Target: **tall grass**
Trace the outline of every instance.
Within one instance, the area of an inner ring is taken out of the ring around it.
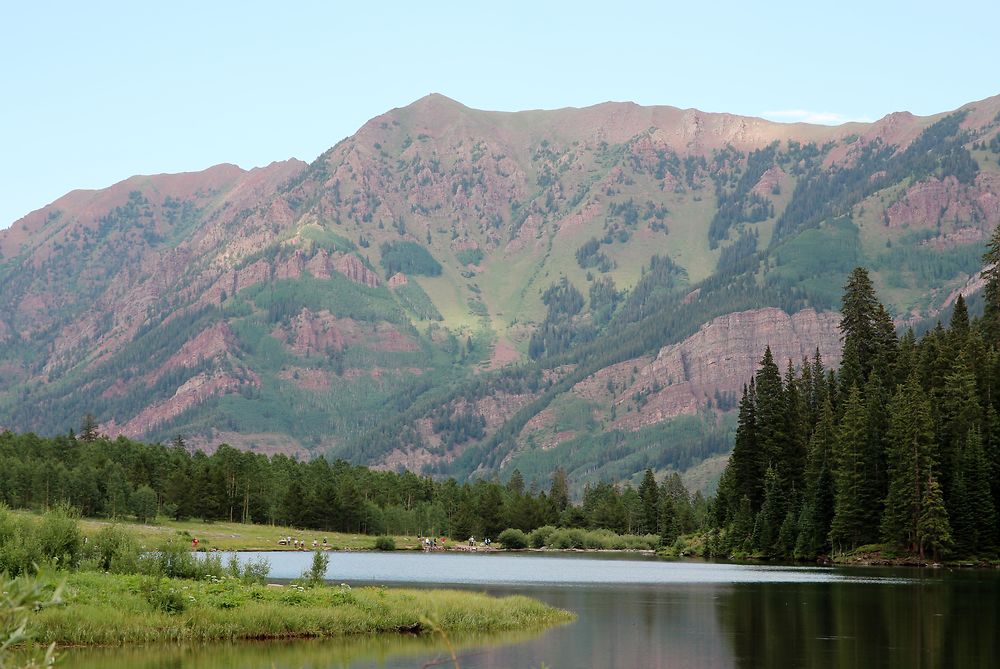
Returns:
[[[488,633],[539,628],[571,620],[573,615],[525,597],[494,598],[483,594],[453,591],[395,590],[325,585],[322,581],[329,556],[317,551],[308,588],[298,583],[281,586],[263,584],[270,567],[265,560],[241,565],[235,559],[225,566],[218,555],[195,556],[181,539],[167,540],[153,550],[144,550],[131,534],[114,525],[104,528],[90,541],[84,541],[75,518],[63,509],[39,517],[17,516],[0,506],[0,571],[15,576],[13,584],[32,582],[34,587],[54,591],[64,579],[62,603],[31,615],[34,642],[81,645],[113,645],[150,642],[333,637],[395,633],[430,633],[424,621],[434,620],[436,626],[453,633]]]
[[[421,621],[431,619],[451,633],[482,633],[545,627],[571,620],[573,615],[522,596],[496,598],[477,593],[437,590],[413,590],[370,587],[328,586],[316,587],[247,585],[232,579],[201,581],[168,579],[185,603],[182,609],[163,610],[147,598],[147,577],[135,575],[109,575],[80,572],[69,576],[64,595],[65,606],[39,612],[34,621],[38,641],[85,645],[111,645],[148,642],[331,637],[407,632],[428,633]]]

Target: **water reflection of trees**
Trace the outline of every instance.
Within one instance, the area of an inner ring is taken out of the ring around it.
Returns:
[[[716,615],[739,667],[779,666],[784,667],[997,667],[999,646],[997,641],[998,605],[996,577],[992,574],[965,573],[945,578],[934,577],[903,584],[869,583],[749,584],[729,587],[717,598]]]

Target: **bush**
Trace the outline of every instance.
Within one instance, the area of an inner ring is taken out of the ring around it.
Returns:
[[[222,577],[224,573],[221,556],[207,554],[200,558],[195,557],[194,553],[188,549],[186,544],[168,540],[158,547],[155,551],[145,554],[140,558],[139,567],[140,572],[159,577],[199,579],[210,577]]]
[[[552,548],[563,550],[584,548],[584,531],[576,528],[565,529],[561,528],[552,533],[549,538],[547,545]]]
[[[130,573],[136,573],[139,569],[141,551],[137,541],[133,535],[118,525],[111,525],[103,528],[96,534],[85,552],[86,558],[90,561],[92,568],[100,571],[125,574]]]
[[[248,561],[243,567],[243,571],[239,578],[246,583],[265,583],[271,568],[270,562],[265,558],[259,558],[261,559]]]
[[[309,569],[303,573],[303,578],[309,585],[318,585],[324,582],[329,563],[329,556],[320,551],[314,551],[312,563]]]
[[[143,594],[151,606],[156,610],[171,614],[184,612],[187,602],[183,594],[177,586],[170,583],[169,580],[156,577],[151,577],[143,580]]]
[[[77,565],[82,555],[83,539],[76,517],[76,512],[66,507],[60,507],[44,514],[40,523],[35,528],[39,551],[45,560],[55,562],[58,566],[70,568]]]
[[[375,539],[374,548],[379,551],[392,551],[396,550],[395,540],[389,536],[380,536]]]
[[[456,257],[462,265],[470,265],[468,264],[478,265],[484,257],[484,253],[481,249],[475,248],[477,249],[465,249],[456,253]]]
[[[46,513],[37,521],[28,517],[20,518],[11,513],[4,507],[0,507],[0,571],[12,576],[27,573],[34,573],[36,569],[51,564],[59,567],[72,568],[77,566],[83,556],[83,539],[74,513],[66,508],[58,508]]]
[[[265,583],[270,571],[270,563],[266,558],[262,558],[255,560],[249,560],[245,564],[240,565],[237,555],[233,554],[227,566],[227,569],[231,577],[239,580],[246,584]]]
[[[549,544],[549,538],[556,530],[555,526],[547,525],[535,529],[530,533],[529,538],[531,547],[536,548],[542,548]]]
[[[533,531],[530,538],[531,546],[540,548],[546,546],[550,548],[563,550],[574,549],[605,550],[655,550],[658,545],[659,537],[653,534],[641,535],[620,535],[608,529],[586,530],[575,528],[554,528],[547,526]]]
[[[520,550],[528,547],[528,536],[522,530],[518,529],[509,528],[500,533],[497,540],[506,550]]]

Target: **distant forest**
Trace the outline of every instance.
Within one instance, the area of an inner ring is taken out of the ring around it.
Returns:
[[[145,521],[162,514],[169,517],[281,524],[308,529],[353,533],[496,538],[507,528],[527,532],[548,526],[610,531],[617,534],[658,535],[644,539],[648,548],[672,543],[679,535],[694,531],[707,515],[707,502],[697,493],[692,499],[676,474],[658,484],[649,470],[640,489],[604,483],[586,487],[580,504],[571,503],[569,482],[562,468],[554,471],[545,492],[515,471],[506,483],[482,480],[459,485],[454,479],[439,481],[409,473],[385,472],[319,458],[304,463],[280,454],[271,458],[222,445],[211,455],[189,450],[179,437],[171,445],[145,444],[120,437],[113,440],[98,435],[95,421],[86,419],[80,433],[52,438],[0,433],[0,502],[14,508],[41,510],[68,505],[84,515]]]

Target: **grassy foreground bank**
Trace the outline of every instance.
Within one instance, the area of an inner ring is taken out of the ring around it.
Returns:
[[[523,596],[497,598],[478,593],[441,590],[390,589],[375,587],[271,585],[247,584],[236,579],[189,580],[183,579],[151,579],[140,576],[80,572],[68,575],[62,598],[65,604],[43,610],[32,621],[35,641],[64,645],[110,645],[158,642],[331,637],[432,632],[435,625],[451,634],[499,632],[541,628],[573,620],[573,615]]]
[[[525,597],[496,598],[465,591],[365,588],[331,585],[322,581],[331,555],[316,550],[312,564],[300,580],[287,584],[266,584],[269,565],[265,559],[252,560],[242,565],[233,558],[225,566],[219,553],[196,557],[186,539],[174,536],[147,547],[128,529],[110,524],[89,535],[70,510],[56,509],[41,515],[12,513],[0,505],[0,667],[6,666],[4,655],[11,647],[38,643],[72,646],[219,640],[353,637],[441,632],[460,635],[536,630],[573,619],[573,615]]]

